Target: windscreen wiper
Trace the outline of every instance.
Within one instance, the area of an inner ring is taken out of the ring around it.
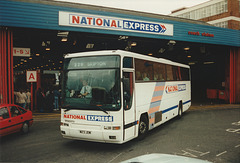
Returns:
[[[78,110],[80,109],[68,108],[65,110],[63,111],[66,112],[70,110]]]
[[[108,115],[109,115],[109,113],[98,105],[94,105],[97,106],[99,109],[100,110],[102,111]]]
[[[108,115],[109,115],[109,113],[99,106],[97,105],[93,105],[96,106],[97,106],[98,109],[102,111]],[[68,108],[65,110],[64,111],[64,112],[68,112],[70,110],[78,110],[80,109]]]
[[[72,109],[73,108],[67,108],[67,109],[63,111],[66,112]]]

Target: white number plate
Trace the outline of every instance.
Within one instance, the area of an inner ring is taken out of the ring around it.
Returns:
[[[80,133],[83,134],[91,134],[91,131],[80,130]]]

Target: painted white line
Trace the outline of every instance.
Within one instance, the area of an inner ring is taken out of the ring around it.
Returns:
[[[203,156],[210,153],[210,151],[203,153],[199,156]]]
[[[108,162],[109,163],[110,163],[115,160],[115,159],[121,155],[123,154],[121,153],[119,154],[113,158],[113,159]]]
[[[204,153],[199,151],[194,150],[187,148],[187,150],[197,153],[199,153],[201,157],[202,156],[203,156],[210,153],[210,151]]]
[[[202,152],[194,150],[187,148],[187,150],[198,153],[202,153]]]
[[[220,153],[217,155],[216,156],[218,157],[226,153],[227,153],[227,151],[223,151],[225,152]]]
[[[240,121],[239,122],[235,122],[231,124],[233,125],[235,125],[239,126],[240,125]]]
[[[197,158],[197,156],[189,152],[183,150],[181,151],[185,153],[181,155],[185,156],[188,156]]]
[[[240,143],[239,145],[236,145],[235,148],[236,148],[240,147]]]

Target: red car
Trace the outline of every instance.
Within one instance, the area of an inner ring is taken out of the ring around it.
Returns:
[[[22,131],[23,133],[27,133],[29,131],[29,127],[33,124],[32,112],[24,109],[21,107],[17,105],[13,104],[0,104],[0,136],[2,136],[17,132]]]

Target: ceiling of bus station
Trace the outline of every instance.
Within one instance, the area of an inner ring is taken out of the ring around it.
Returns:
[[[205,64],[213,64],[220,59],[226,48],[214,45],[208,45],[197,43],[184,42],[172,40],[163,40],[146,38],[132,37],[128,36],[110,35],[90,33],[71,32],[48,30],[33,29],[21,28],[15,28],[13,31],[13,47],[31,48],[31,57],[14,57],[14,71],[22,71],[39,69],[46,70],[61,70],[63,64],[62,62],[64,54],[78,52],[98,50],[115,50],[117,49],[126,50],[139,53],[145,55],[151,55],[158,58],[164,58],[190,65]]]
[[[139,53],[145,55],[150,55],[157,58],[164,58],[190,65],[191,69],[192,93],[192,98],[196,100],[206,100],[206,88],[222,88],[225,81],[228,64],[229,47],[224,46],[177,41],[175,40],[165,40],[145,38],[103,34],[89,33],[43,30],[37,29],[15,28],[13,31],[13,47],[30,48],[31,50],[31,57],[14,57],[14,74],[24,74],[26,70],[37,70],[35,69],[47,70],[47,73],[54,73],[62,70],[64,54],[87,51],[106,50],[115,50],[117,49],[126,50]]]

